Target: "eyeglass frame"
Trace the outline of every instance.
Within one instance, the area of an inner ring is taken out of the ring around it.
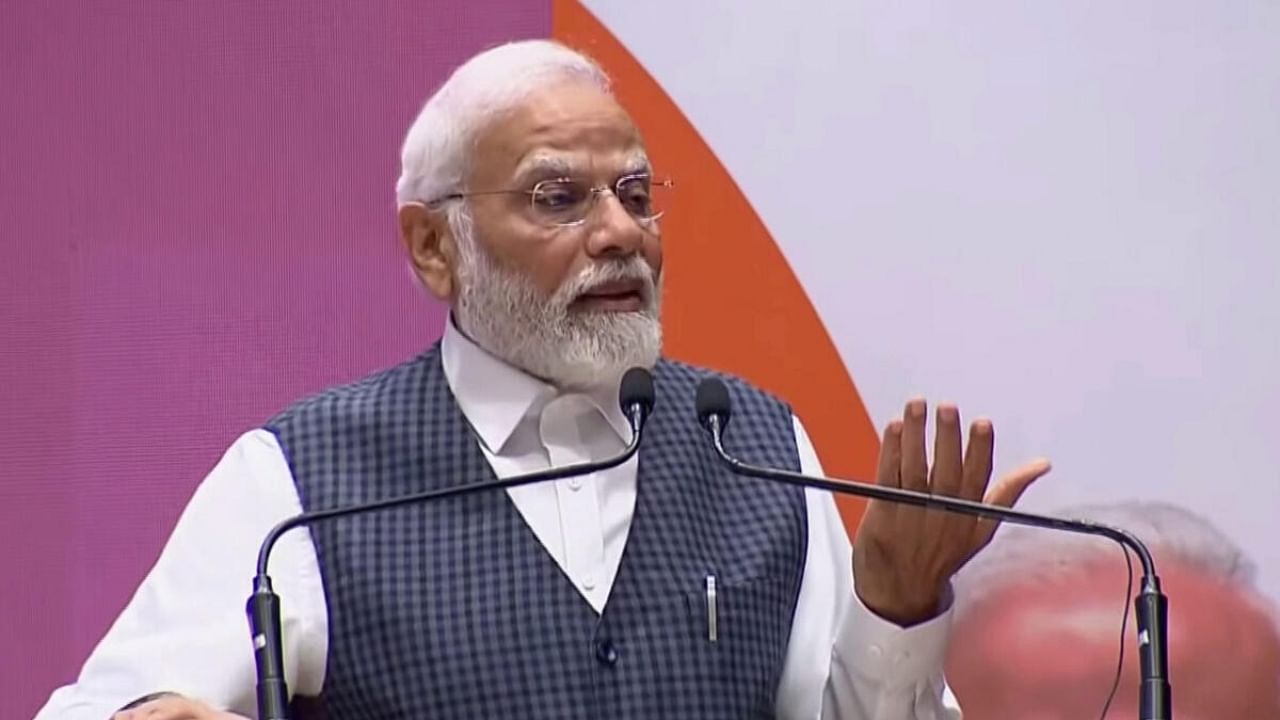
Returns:
[[[566,223],[554,222],[548,223],[548,227],[563,228],[579,227],[586,223],[602,194],[609,194],[617,199],[629,216],[640,225],[647,227],[665,215],[665,210],[661,210],[648,217],[639,217],[627,210],[618,193],[618,189],[624,182],[646,177],[649,181],[648,188],[659,187],[670,189],[674,187],[674,183],[669,177],[657,181],[651,173],[632,173],[620,177],[611,185],[586,186],[587,191],[591,193],[592,198],[581,218]],[[551,183],[582,182],[574,177],[558,177],[541,180],[528,189],[520,188],[458,192],[447,194],[429,202],[427,206],[438,206],[446,201],[463,200],[475,196],[511,194],[524,194],[529,196],[530,207],[536,211],[535,200],[542,185]]]

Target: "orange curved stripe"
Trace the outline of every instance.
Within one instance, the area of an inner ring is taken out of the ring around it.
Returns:
[[[577,0],[553,0],[553,38],[593,56],[612,77],[617,94],[645,137],[654,165],[676,180],[675,196],[663,221],[665,261],[665,301],[664,326],[666,352],[684,360],[733,372],[789,400],[804,422],[829,475],[872,478],[879,446],[876,430],[826,330],[780,250],[732,178],[670,98],[612,34]],[[861,517],[864,503],[843,497],[838,502],[847,528],[852,531]]]

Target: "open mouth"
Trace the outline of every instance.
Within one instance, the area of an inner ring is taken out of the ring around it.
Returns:
[[[639,312],[645,306],[645,286],[642,280],[635,279],[605,282],[579,295],[571,304],[575,309],[604,312]]]

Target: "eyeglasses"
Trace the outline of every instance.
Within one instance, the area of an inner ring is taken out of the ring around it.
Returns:
[[[555,227],[572,227],[584,224],[600,195],[612,194],[635,221],[648,228],[663,215],[673,184],[670,179],[654,180],[650,174],[633,174],[619,178],[613,186],[592,186],[584,181],[571,178],[562,178],[540,181],[530,189],[511,189],[454,193],[440,197],[433,204],[475,196],[505,194],[527,194],[530,199],[530,211],[534,219],[543,224]]]

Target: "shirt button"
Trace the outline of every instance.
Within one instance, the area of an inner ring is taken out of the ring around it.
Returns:
[[[576,476],[569,479],[568,483],[569,487],[572,491],[576,491],[580,490],[583,484],[582,477]]]
[[[593,574],[588,574],[583,577],[583,587],[588,590],[591,590],[595,588],[596,582],[595,578]]]
[[[878,660],[882,657],[883,653],[883,649],[877,645],[873,645],[868,649],[869,654],[873,660]]]
[[[618,660],[618,653],[616,648],[612,642],[608,639],[597,642],[596,647],[596,656],[598,661],[605,665],[612,666],[616,664]]]

